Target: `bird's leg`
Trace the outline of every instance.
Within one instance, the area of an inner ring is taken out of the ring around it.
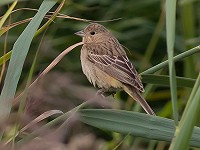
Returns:
[[[111,95],[112,95],[113,97],[116,92],[112,91],[108,91],[108,90],[101,88],[103,89],[99,89],[96,94],[96,95],[100,95],[104,98]]]
[[[98,97],[99,95],[102,96],[103,98],[107,97],[105,95],[106,90],[105,92],[105,89],[101,88],[103,89],[99,89],[96,94]]]

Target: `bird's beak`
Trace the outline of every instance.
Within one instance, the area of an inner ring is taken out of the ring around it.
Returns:
[[[85,35],[83,31],[82,30],[75,33],[75,34],[79,36],[84,37]]]

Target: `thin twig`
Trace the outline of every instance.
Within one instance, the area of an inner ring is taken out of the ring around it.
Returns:
[[[55,65],[57,65],[60,60],[68,53],[76,47],[82,45],[83,43],[84,42],[81,42],[77,43],[69,47],[56,57],[51,63],[38,77],[29,87],[29,89],[34,85],[43,77],[51,70],[52,70]],[[12,103],[14,105],[19,102],[20,98],[23,96],[24,92],[22,92],[17,98],[16,97]]]

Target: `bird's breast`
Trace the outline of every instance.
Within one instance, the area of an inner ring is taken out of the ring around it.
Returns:
[[[100,88],[108,89],[111,88],[120,88],[122,87],[122,83],[106,73],[102,70],[96,66],[95,65],[95,64],[91,62],[88,58],[88,52],[86,48],[86,47],[83,46],[81,50],[81,57],[80,55],[82,69],[84,74],[85,74],[88,80],[95,86],[97,85]]]

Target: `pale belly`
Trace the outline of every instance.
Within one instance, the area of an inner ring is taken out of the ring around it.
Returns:
[[[81,63],[83,72],[91,83],[95,86],[99,86],[97,87],[109,90],[111,87],[112,89],[114,88],[118,89],[122,87],[123,87],[122,83],[110,76],[108,74],[101,70],[88,60],[87,57],[84,56],[88,56],[83,54],[84,52],[85,51],[81,51]]]

